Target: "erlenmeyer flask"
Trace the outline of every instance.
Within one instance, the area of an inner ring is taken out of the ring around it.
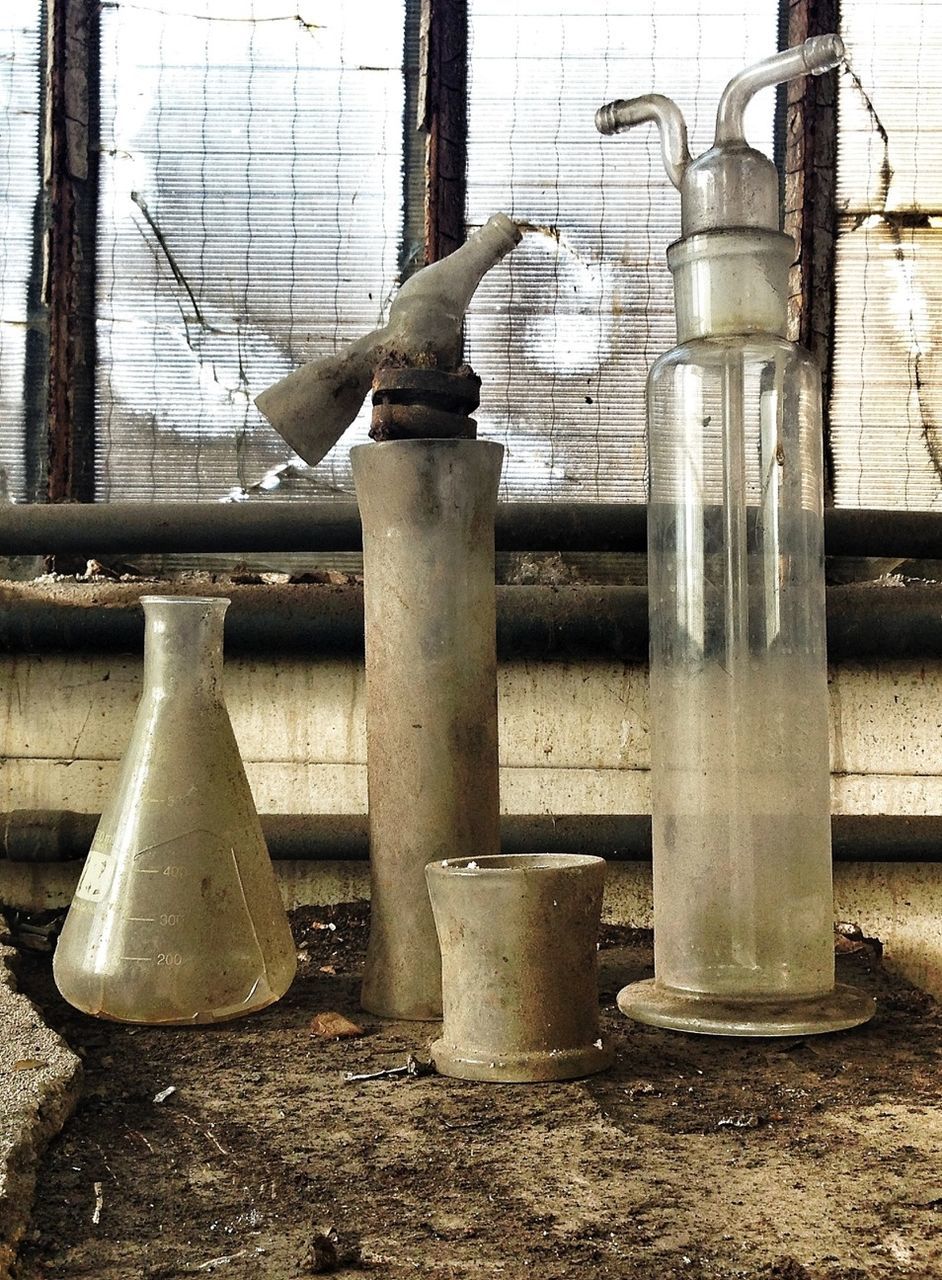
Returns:
[[[144,689],[112,801],[102,815],[54,956],[54,978],[64,998],[86,1013],[121,1021],[155,1024],[203,1023],[230,1019],[264,1007],[285,993],[294,975],[297,955],[221,690],[223,626],[228,599],[142,596],[145,618]]]

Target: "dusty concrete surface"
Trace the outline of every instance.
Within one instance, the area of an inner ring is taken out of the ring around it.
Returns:
[[[76,1103],[80,1089],[80,1061],[57,1034],[47,1026],[30,1000],[20,992],[10,966],[17,952],[0,942],[0,1135],[0,1280],[7,1280],[30,1215],[38,1165],[48,1140],[61,1129]],[[6,925],[0,916],[0,937],[5,933]]]
[[[841,1035],[761,1043],[686,1037],[629,1023],[613,1006],[620,984],[650,971],[650,935],[607,928],[602,957],[602,1021],[619,1054],[612,1072],[585,1081],[554,1085],[486,1085],[427,1076],[345,1082],[342,1073],[379,1071],[424,1056],[437,1025],[382,1023],[357,1009],[358,974],[365,937],[365,908],[305,909],[294,917],[302,960],[298,980],[281,1005],[242,1022],[198,1030],[136,1029],[94,1022],[63,1007],[50,982],[48,956],[26,959],[23,981],[85,1060],[87,1088],[78,1110],[43,1161],[42,1185],[17,1280],[159,1280],[210,1275],[241,1280],[295,1280],[329,1271],[348,1280],[367,1273],[388,1280],[569,1280],[919,1280],[942,1276],[942,1014],[932,1000],[882,969],[877,946],[844,941],[840,975],[876,993],[881,1007],[873,1024]],[[364,1034],[331,1042],[310,1032],[314,1013],[344,1013]]]

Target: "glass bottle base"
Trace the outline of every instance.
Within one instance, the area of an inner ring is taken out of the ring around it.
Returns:
[[[659,985],[654,978],[628,985],[619,992],[616,1003],[626,1016],[645,1024],[702,1035],[749,1037],[783,1037],[818,1034],[847,1029],[865,1023],[873,1016],[876,1006],[874,999],[853,987],[840,984],[823,997],[780,999],[773,998],[739,999],[692,993]]]
[[[105,1021],[131,1025],[157,1027],[204,1026],[231,1021],[262,1011],[282,998],[289,988],[294,977],[296,965],[290,964],[275,976],[278,980],[275,986],[270,985],[266,977],[255,980],[247,997],[232,1004],[213,1007],[194,1007],[181,999],[162,999],[151,994],[147,1001],[130,998],[124,988],[76,983],[71,974],[57,975],[54,962],[54,975],[59,992],[68,1003],[81,1012]]]

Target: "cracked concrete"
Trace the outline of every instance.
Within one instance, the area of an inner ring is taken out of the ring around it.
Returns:
[[[11,967],[16,951],[0,942],[0,1064],[0,1252],[0,1280],[9,1280],[32,1210],[39,1161],[49,1141],[60,1131],[77,1102],[81,1086],[81,1063],[62,1038],[46,1025],[38,1008],[19,991]],[[6,923],[0,915],[0,935],[5,935]]]

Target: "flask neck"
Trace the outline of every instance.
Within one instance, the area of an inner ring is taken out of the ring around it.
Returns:
[[[678,342],[694,339],[763,333],[786,337],[787,321],[788,275],[794,256],[793,238],[781,232],[751,226],[700,232],[681,239],[669,247],[667,257],[673,277]]]
[[[149,596],[140,598],[145,614],[144,681],[145,692],[164,698],[181,695],[192,699],[222,701],[223,641],[224,619],[230,600],[222,598],[206,598]]]
[[[462,321],[473,296],[484,275],[516,247],[522,237],[520,227],[504,213],[496,213],[451,254],[425,267],[407,280],[398,293],[389,316],[414,297],[421,303],[432,298]]]

